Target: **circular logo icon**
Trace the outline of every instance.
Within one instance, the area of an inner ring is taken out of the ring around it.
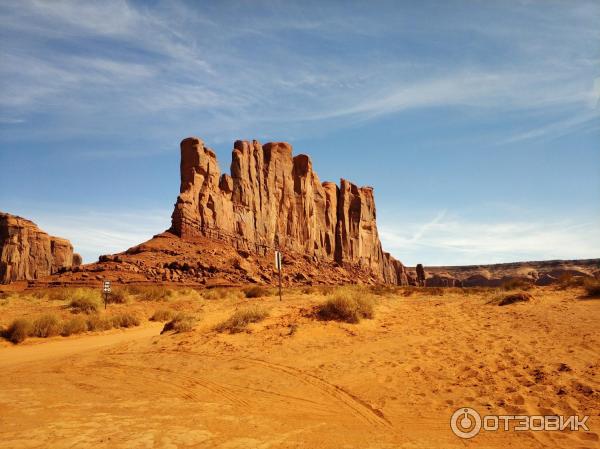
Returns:
[[[451,428],[454,434],[463,439],[470,439],[476,436],[480,432],[482,423],[481,418],[478,412],[471,408],[460,408],[451,416]]]

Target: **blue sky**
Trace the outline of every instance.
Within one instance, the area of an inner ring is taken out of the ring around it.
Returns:
[[[195,134],[216,150],[222,169],[228,172],[232,145],[236,139],[291,142],[296,153],[310,153],[321,180],[346,178],[375,188],[380,233],[385,248],[408,265],[472,264],[544,259],[600,257],[600,1],[527,1],[219,2],[53,2],[24,0],[0,2],[0,210],[31,218],[48,232],[69,238],[89,263],[100,254],[121,251],[167,228],[178,191],[179,140]]]

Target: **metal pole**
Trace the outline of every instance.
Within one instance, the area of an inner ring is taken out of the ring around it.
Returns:
[[[282,253],[278,252],[278,263],[279,281],[279,291],[280,301],[282,301],[282,285],[281,266],[281,254]]]

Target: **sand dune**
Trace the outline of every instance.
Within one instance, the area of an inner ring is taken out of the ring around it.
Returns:
[[[538,288],[533,291],[534,302],[501,307],[487,303],[488,295],[447,291],[442,297],[419,293],[378,298],[375,318],[356,324],[317,321],[311,314],[313,306],[325,299],[319,295],[288,294],[282,304],[275,297],[255,300],[269,310],[269,317],[240,334],[219,334],[212,328],[249,300],[202,301],[202,320],[193,333],[156,335],[156,326],[98,337],[94,336],[0,349],[3,376],[0,381],[0,448],[34,447],[267,448],[376,448],[489,447],[494,448],[599,447],[600,401],[598,371],[600,363],[600,300],[580,300],[578,290],[562,291]],[[590,415],[590,432],[484,432],[470,441],[458,439],[450,430],[449,419],[457,408],[470,406],[484,414],[527,414]],[[47,348],[43,359],[22,355],[35,350],[40,354]]]

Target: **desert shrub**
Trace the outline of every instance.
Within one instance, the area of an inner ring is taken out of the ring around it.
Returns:
[[[172,290],[162,286],[152,285],[154,286],[129,286],[128,291],[142,301],[163,301],[169,299],[173,294]]]
[[[204,299],[211,300],[215,300],[231,298],[233,299],[242,297],[244,294],[239,290],[231,288],[226,288],[220,287],[222,288],[217,288],[207,289],[201,292]]]
[[[316,293],[317,291],[318,290],[314,288],[316,287],[310,286],[306,286],[301,289],[301,293],[307,295],[311,295]]]
[[[129,313],[119,313],[121,314],[114,315],[110,318],[112,322],[113,327],[118,328],[126,328],[138,326],[140,323],[140,319],[136,315]]]
[[[179,313],[166,323],[161,332],[161,334],[169,331],[173,331],[176,333],[189,332],[193,330],[193,328],[197,321],[196,318],[192,315],[181,313]]]
[[[589,278],[585,280],[584,285],[585,290],[588,297],[600,297],[600,280]]]
[[[317,316],[323,320],[329,320],[342,321],[350,323],[357,323],[363,318],[374,318],[374,302],[371,296],[365,292],[347,288],[337,289],[328,300],[317,308]]]
[[[215,330],[219,332],[228,332],[232,334],[241,332],[245,330],[248,324],[262,321],[268,314],[265,310],[255,306],[247,307],[237,310],[230,318],[216,326]]]
[[[52,314],[44,314],[36,319],[33,323],[31,332],[31,336],[43,338],[59,335],[62,329],[62,325],[59,319],[56,315]]]
[[[85,332],[88,330],[87,321],[83,317],[79,316],[75,316],[63,323],[63,327],[61,333],[62,336],[68,336]]]
[[[245,297],[248,298],[257,298],[265,296],[267,296],[269,292],[266,288],[259,286],[254,286],[248,288],[244,290]]]
[[[169,321],[173,319],[175,315],[175,312],[171,310],[167,309],[157,309],[149,319],[151,320],[149,321],[164,322]]]
[[[69,306],[74,313],[84,313],[88,314],[97,312],[99,307],[98,303],[94,299],[86,297],[79,297],[71,300]]]
[[[533,300],[533,296],[529,293],[522,291],[513,293],[505,294],[496,294],[487,304],[496,304],[499,306],[504,306],[521,302],[528,302]]]
[[[23,318],[19,318],[14,320],[4,332],[3,337],[15,344],[21,343],[29,336],[30,336],[33,328],[32,323],[27,319]]]
[[[126,289],[122,288],[116,288],[112,290],[112,291],[108,296],[108,301],[106,301],[110,304],[124,304],[128,302],[128,293]]]
[[[175,291],[175,293],[178,297],[189,300],[199,300],[203,297],[202,296],[198,291],[198,290],[191,288],[183,288]]]
[[[88,331],[101,331],[108,330],[113,328],[113,323],[111,318],[98,315],[92,315],[87,318],[86,323]]]
[[[370,287],[369,289],[372,294],[379,296],[393,296],[397,294],[399,290],[398,287],[390,285],[380,284],[379,285],[375,285]]]
[[[426,287],[420,290],[420,291],[425,294],[429,295],[438,296],[443,296],[445,293],[445,288],[441,287]]]
[[[509,279],[505,281],[501,284],[500,288],[506,291],[513,290],[530,290],[533,286],[533,282],[522,278],[512,278],[514,279]]]

